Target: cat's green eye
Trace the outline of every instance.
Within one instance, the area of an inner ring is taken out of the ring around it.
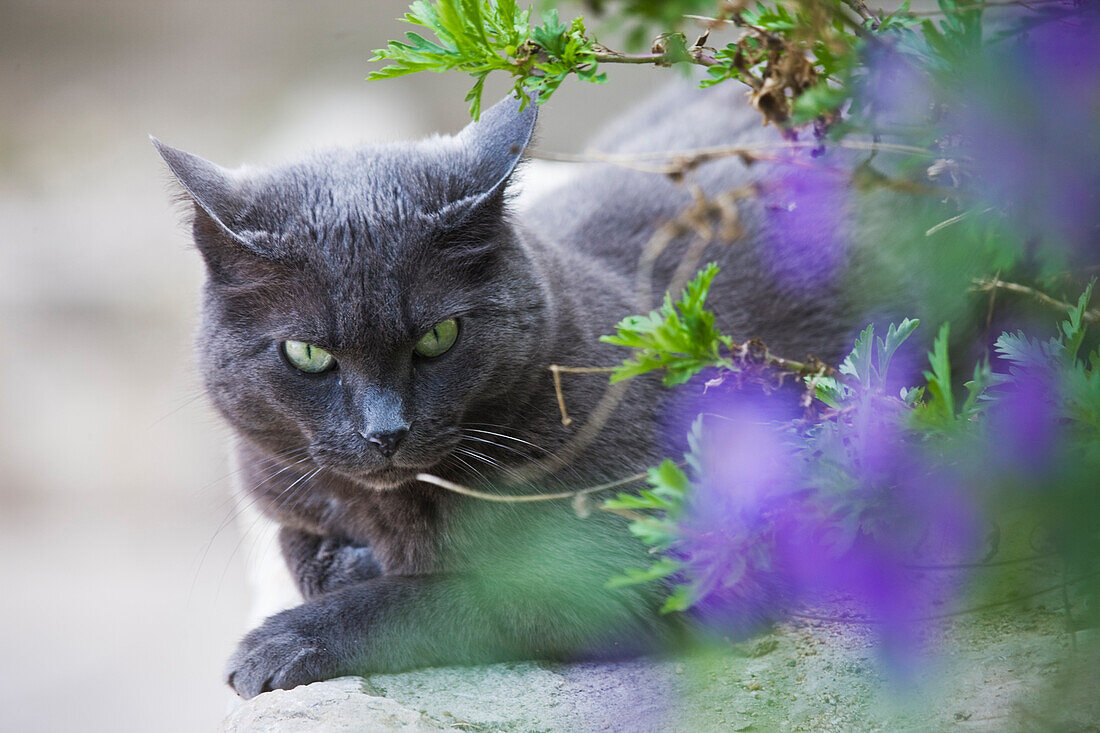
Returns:
[[[292,340],[285,340],[282,345],[283,352],[289,363],[300,371],[313,374],[321,373],[332,369],[336,364],[336,360],[330,353],[319,347],[303,342]]]
[[[448,351],[455,343],[458,333],[458,324],[456,319],[451,318],[439,323],[421,337],[415,347],[416,354],[426,357],[437,357]]]

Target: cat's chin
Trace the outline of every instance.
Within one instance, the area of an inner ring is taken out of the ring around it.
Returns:
[[[360,474],[351,477],[358,483],[369,489],[382,491],[394,489],[415,482],[416,475],[419,471],[413,468],[391,466],[375,470],[368,473]]]

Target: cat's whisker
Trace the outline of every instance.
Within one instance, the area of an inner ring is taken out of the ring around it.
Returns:
[[[242,513],[251,508],[263,498],[263,494],[257,492],[259,489],[286,471],[291,469],[307,461],[311,460],[311,456],[307,455],[299,459],[278,469],[268,475],[243,493],[245,496],[252,495],[252,500],[246,504],[242,506],[238,504],[234,511],[226,518],[216,531],[215,535],[222,530]]]
[[[493,428],[502,431],[515,431],[514,427],[495,423],[477,422],[468,422],[463,424],[467,431],[485,433],[528,444],[544,453],[546,459],[553,459],[556,454],[550,450],[538,445],[514,436],[510,436],[505,433],[495,433],[485,430],[476,430],[468,426],[476,425]],[[571,464],[558,468],[559,474],[568,475],[579,481],[584,481],[584,473],[576,466]],[[522,471],[512,471],[513,480],[509,482],[515,485],[530,485],[530,479],[524,475]],[[527,459],[534,463],[543,459],[531,457]]]
[[[255,530],[256,525],[264,517],[261,511],[245,531],[243,531],[233,551],[227,560],[218,584],[219,592],[233,559],[241,546]],[[308,485],[308,480],[322,472],[323,467],[318,467],[302,475],[279,493],[271,502],[272,509],[276,510],[275,503],[292,492],[299,484]],[[250,507],[257,502],[253,501],[249,506]]]
[[[326,469],[323,467],[318,467],[308,474],[295,482],[272,501],[272,511],[277,511],[288,506],[295,496],[308,486],[308,482],[320,475]],[[297,489],[293,488],[300,483],[302,485]]]
[[[278,468],[283,461],[299,457],[310,449],[307,445],[297,448],[284,451],[259,459],[257,468],[260,472]],[[240,466],[212,482],[198,491],[202,491],[228,478],[237,476],[250,467],[242,462]],[[213,509],[219,513],[226,504],[237,500],[236,492],[229,491],[224,499]],[[273,476],[269,474],[262,481],[267,480]]]
[[[511,474],[514,478],[521,475],[514,469],[483,453],[467,448],[460,447],[455,449],[455,452],[459,452],[473,459],[481,461],[505,473]]]
[[[495,441],[463,434],[461,439],[470,440],[491,445],[518,455],[529,461],[536,460],[533,457],[519,450]]]
[[[506,468],[505,466],[495,459],[483,453],[467,448],[456,448],[454,452],[461,452],[462,454],[481,461],[495,468],[502,469]]]
[[[325,472],[325,467],[319,467],[309,476],[299,486],[288,493],[284,490],[276,500],[276,501],[285,496],[278,507],[273,507],[274,510],[286,508],[299,496],[306,490],[311,488],[315,488],[317,481]],[[258,554],[257,563],[263,562],[278,536],[278,530],[265,542],[263,542],[263,550]],[[258,547],[261,542],[258,542],[253,545]]]
[[[466,432],[475,432],[488,435],[492,435],[498,437],[524,444],[550,455],[551,451],[527,440],[507,435],[502,433],[467,427]],[[491,427],[503,427],[494,425]]]
[[[277,452],[271,455],[257,459],[259,469],[266,470],[274,467],[282,461],[294,458],[309,450],[309,446],[302,446],[297,448]],[[223,474],[195,490],[195,494],[201,494],[219,483],[237,475],[241,473],[251,466],[242,461],[238,467]],[[233,499],[232,495],[225,497],[215,510],[220,510],[222,504]]]
[[[192,592],[206,560],[218,536],[239,517],[254,506],[262,498],[262,494],[257,494],[246,504],[241,502],[239,497],[233,492],[222,504],[229,500],[237,502],[215,530],[210,539],[205,545],[192,581]],[[246,495],[255,491],[285,471],[310,459],[307,455],[292,463],[270,473],[256,484]],[[271,464],[285,459],[285,457],[277,456],[271,456],[267,468],[272,468]],[[308,447],[288,451],[289,455],[298,455],[302,452],[308,451]],[[243,471],[245,467],[244,466],[228,475],[231,475]]]
[[[468,469],[474,474],[479,477],[484,481],[488,481],[484,474],[484,473],[469,463],[453,453],[448,456],[448,458],[452,458],[460,463]]]

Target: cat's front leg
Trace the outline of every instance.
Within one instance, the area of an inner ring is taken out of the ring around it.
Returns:
[[[428,598],[437,584],[429,577],[382,576],[355,586],[347,586],[270,617],[243,638],[227,667],[227,683],[245,699],[273,689],[290,689],[299,685],[343,675],[392,670],[394,653],[402,659],[401,669],[429,664],[434,660],[414,653],[393,636],[395,628],[408,625],[395,621],[394,612],[402,608],[415,608],[418,596]],[[380,660],[372,650],[387,649]],[[418,624],[411,613],[408,619],[415,628]]]
[[[360,583],[380,575],[382,570],[368,546],[355,544],[343,538],[326,537],[294,529],[283,527],[280,531],[279,538],[282,551],[288,567],[302,595],[307,601],[323,594],[351,585]]]
[[[561,586],[533,573],[523,579],[453,575],[398,576],[386,574],[357,585],[346,586],[271,617],[243,638],[226,671],[229,684],[244,697],[343,675],[394,672],[420,667],[493,662],[521,659],[573,659],[629,656],[664,646],[672,630],[657,611],[660,598],[637,586],[611,590],[599,585]]]

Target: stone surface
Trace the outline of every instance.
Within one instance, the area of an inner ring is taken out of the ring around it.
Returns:
[[[1095,640],[1079,633],[1075,653],[1059,612],[1041,608],[964,617],[931,632],[926,656],[907,659],[903,667],[885,665],[877,654],[873,635],[860,625],[812,621],[786,625],[742,643],[717,642],[709,653],[676,659],[568,665],[529,662],[464,668],[444,668],[362,678],[351,677],[265,694],[240,705],[225,722],[225,733],[284,732],[313,730],[402,731],[462,730],[519,733],[613,731],[640,733],[663,731],[911,731],[1096,730],[1100,707],[1094,691],[1100,683]]]
[[[222,726],[223,733],[241,733],[267,730],[272,733],[304,733],[308,731],[332,731],[424,733],[446,729],[421,713],[403,706],[394,700],[370,694],[364,680],[358,677],[345,677],[300,687],[289,691],[279,690],[264,694],[241,704],[227,717]]]

